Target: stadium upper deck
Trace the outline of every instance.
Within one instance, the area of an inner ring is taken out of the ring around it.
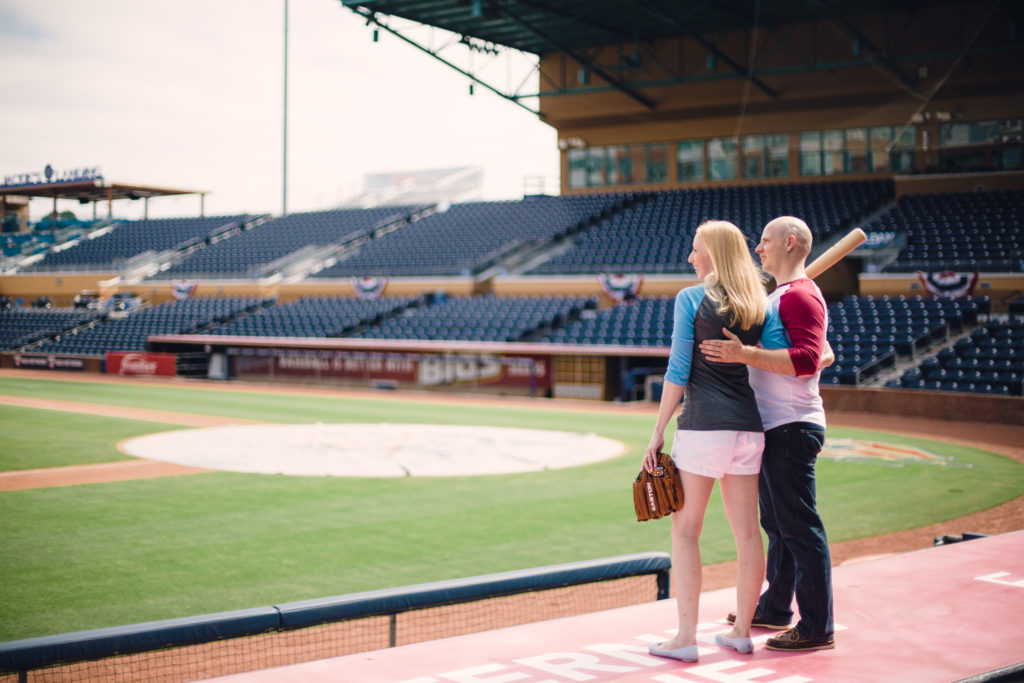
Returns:
[[[798,185],[728,187],[629,194],[611,193],[558,197],[528,197],[518,201],[472,202],[436,212],[436,207],[395,207],[295,213],[275,219],[241,216],[112,223],[102,228],[103,235],[89,240],[87,235],[47,252],[42,260],[22,272],[104,270],[117,273],[129,263],[133,270],[150,272],[149,280],[262,278],[285,274],[318,278],[439,276],[444,277],[483,277],[489,272],[521,272],[538,275],[569,275],[611,273],[692,273],[686,260],[695,227],[708,218],[730,220],[741,226],[755,244],[763,224],[778,214],[804,215],[822,242],[862,221],[893,202],[892,181],[878,180]]]
[[[742,227],[754,245],[765,222],[774,216],[788,214],[806,217],[819,244],[857,225],[881,237],[889,259],[879,258],[878,269],[888,272],[945,271],[1021,272],[1024,267],[1024,191],[979,192],[913,195],[894,200],[892,181],[877,180],[792,185],[746,186],[625,194],[614,193],[563,197],[531,197],[519,201],[475,202],[436,212],[435,207],[395,207],[296,213],[275,219],[236,216],[121,222],[103,225],[97,238],[80,229],[78,239],[47,251],[44,258],[19,272],[122,272],[126,266],[151,273],[148,281],[175,279],[253,279],[285,274],[316,280],[356,277],[486,277],[500,271],[549,276],[612,273],[691,274],[686,258],[694,229],[705,219],[729,219]]]

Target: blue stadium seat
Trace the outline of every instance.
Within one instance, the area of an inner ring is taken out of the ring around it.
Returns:
[[[1024,221],[1024,192],[1020,191],[980,192],[910,195],[902,197],[896,205],[864,228],[870,231],[893,231],[907,234],[907,243],[895,262],[883,268],[888,272],[932,272],[947,271],[1020,272],[1024,267],[1024,240],[1020,228]]]
[[[28,271],[81,270],[118,270],[126,261],[147,251],[155,252],[178,251],[194,245],[227,229],[237,228],[253,217],[245,215],[191,218],[150,219],[139,221],[119,221],[111,225],[105,233],[94,238],[78,240],[71,247],[58,251],[49,251],[41,262],[30,267]]]
[[[141,351],[147,349],[148,336],[162,334],[188,334],[198,332],[211,325],[239,314],[256,309],[269,303],[258,298],[241,298],[196,298],[170,302],[153,307],[139,309],[120,319],[109,319],[93,327],[46,341],[33,350],[49,353],[64,353],[84,355],[102,355],[109,351]]]
[[[448,210],[431,214],[401,229],[389,233],[362,245],[356,253],[315,274],[316,279],[359,276],[464,276],[476,274],[496,265],[502,257],[520,248],[551,242],[577,230],[596,218],[620,206],[628,197],[623,194],[603,194],[556,197],[539,196],[513,201],[470,202],[451,206]]]
[[[36,308],[14,307],[12,308],[0,308],[0,350],[15,350],[46,339],[55,339],[75,331],[84,326],[98,322],[106,317],[106,313],[94,310],[87,310],[72,308]]]
[[[1024,373],[1024,335],[1016,338],[1015,333],[1019,327],[1016,322],[997,317],[989,320],[985,326],[972,330],[970,334],[959,339],[955,343],[940,350],[936,356],[924,360],[915,367],[907,370],[900,376],[904,386],[911,386],[919,376],[930,382],[939,382],[948,390],[1005,395],[1023,395],[1022,380]]]
[[[593,225],[579,235],[570,249],[531,270],[532,274],[638,273],[691,273],[692,269],[687,262],[695,229],[707,219],[730,220],[746,232],[753,247],[758,241],[762,227],[772,218],[788,213],[804,217],[818,239],[847,227],[850,223],[891,198],[893,193],[891,181],[865,181],[794,185],[776,185],[696,189],[653,192],[640,195],[635,203]]]
[[[235,277],[256,277],[269,275],[276,262],[304,249],[344,244],[370,235],[380,227],[404,219],[423,207],[399,206],[371,209],[342,209],[326,211],[293,213],[261,223],[239,234],[214,242],[192,253],[181,262],[154,277],[160,278]]]

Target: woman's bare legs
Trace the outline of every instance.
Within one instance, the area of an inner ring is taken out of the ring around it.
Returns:
[[[680,471],[684,492],[684,506],[671,516],[672,552],[671,582],[676,594],[679,628],[677,635],[661,644],[661,649],[672,650],[696,644],[696,628],[702,577],[699,539],[706,509],[716,479]]]
[[[765,560],[763,544],[758,518],[758,475],[735,475],[725,474],[720,483],[726,515],[732,528],[737,550],[737,602],[736,619],[733,629],[724,636],[731,638],[749,638],[750,626],[765,576]]]

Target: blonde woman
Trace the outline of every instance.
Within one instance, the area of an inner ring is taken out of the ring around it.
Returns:
[[[720,484],[725,510],[735,538],[738,564],[736,620],[731,631],[716,636],[716,644],[751,654],[750,626],[765,574],[765,559],[758,518],[758,478],[765,437],[755,397],[748,381],[747,367],[741,363],[712,363],[696,350],[704,339],[725,339],[723,327],[750,346],[763,342],[768,349],[788,346],[780,320],[768,306],[759,273],[740,230],[728,221],[709,221],[698,227],[689,259],[702,283],[682,290],[676,296],[670,357],[656,423],[642,465],[650,472],[656,465],[656,455],[664,447],[664,431],[686,393],[673,441],[672,456],[681,474],[685,499],[683,508],[672,515],[672,582],[677,596],[678,632],[675,638],[649,646],[652,654],[690,662],[698,660],[696,630],[701,582],[701,557],[698,543],[708,502],[716,479]]]

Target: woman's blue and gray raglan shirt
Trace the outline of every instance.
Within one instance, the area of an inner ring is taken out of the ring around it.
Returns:
[[[715,430],[764,431],[754,394],[749,384],[747,366],[741,363],[718,363],[710,361],[699,351],[699,344],[706,339],[726,339],[721,328],[726,327],[746,345],[760,344],[768,349],[787,348],[789,344],[776,305],[766,304],[766,321],[747,330],[728,325],[716,310],[717,304],[707,296],[704,284],[682,289],[676,296],[671,348],[666,380],[686,388],[682,411],[677,421],[678,429],[708,431]]]

